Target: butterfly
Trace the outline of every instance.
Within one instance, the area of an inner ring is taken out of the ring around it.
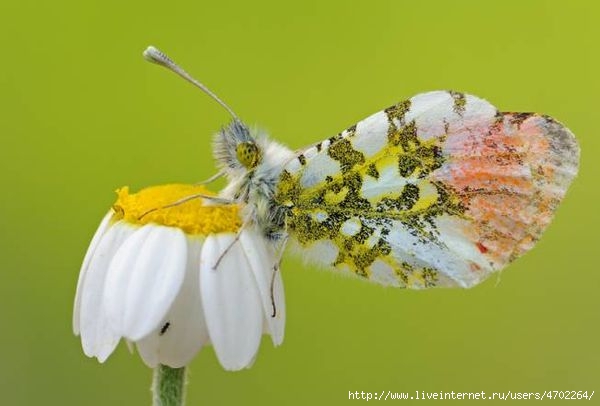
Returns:
[[[293,244],[309,260],[383,285],[417,289],[435,287],[470,287],[478,284],[532,248],[545,230],[578,171],[580,150],[574,135],[563,125],[549,116],[533,113],[500,112],[492,104],[475,96],[453,91],[436,91],[420,94],[374,114],[334,136],[295,153],[244,124],[232,110],[208,89],[155,48],[149,47],[144,54],[148,60],[171,69],[206,92],[231,114],[232,122],[216,134],[213,152],[221,172],[230,181],[221,194],[223,201],[242,205],[246,225],[258,228],[270,241]]]

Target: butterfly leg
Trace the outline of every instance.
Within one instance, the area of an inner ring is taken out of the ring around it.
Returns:
[[[246,224],[246,223],[242,225],[242,226],[238,231],[234,239],[223,251],[217,260],[212,268],[213,270],[217,270],[218,267],[223,259],[235,244],[238,243],[242,232]]]
[[[272,318],[276,317],[277,311],[275,301],[274,293],[274,289],[275,279],[277,272],[279,272],[282,259],[285,247],[288,239],[288,235],[286,235],[281,241],[278,248],[279,252],[278,253],[278,258],[273,267],[273,271],[271,279],[270,288],[271,303],[272,305],[273,311],[271,315]]]
[[[219,172],[209,178],[199,182],[198,182],[193,185],[202,185],[209,184],[220,178],[224,176],[224,172],[220,171],[222,172]]]
[[[180,205],[192,200],[200,198],[202,199],[209,200],[216,203],[223,205],[227,205],[236,203],[233,200],[221,198],[220,197],[212,196],[201,194],[195,194],[183,198],[176,201],[172,203],[159,207],[148,210],[138,217],[138,220],[140,220],[147,215],[158,210],[166,209]]]

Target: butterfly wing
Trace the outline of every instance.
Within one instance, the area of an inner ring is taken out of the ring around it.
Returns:
[[[337,135],[305,150],[287,163],[278,182],[275,200],[286,210],[286,225],[291,238],[304,250],[303,256],[385,285],[415,288],[438,286],[473,286],[532,248],[552,218],[553,214],[578,170],[579,148],[572,133],[550,117],[529,113],[502,113],[481,98],[456,92],[436,91],[421,94],[375,114]]]

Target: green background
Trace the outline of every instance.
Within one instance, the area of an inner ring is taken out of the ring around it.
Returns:
[[[222,371],[210,347],[202,351],[192,364],[187,404],[348,404],[348,391],[491,391],[599,390],[600,374],[600,276],[598,262],[600,140],[598,134],[600,3],[592,1],[468,1],[273,2],[57,1],[23,0],[0,3],[0,168],[2,191],[0,202],[0,403],[8,405],[60,404],[65,405],[148,405],[151,371],[121,346],[103,365],[85,357],[71,330],[72,302],[81,260],[97,224],[114,199],[113,190],[122,185],[138,188],[172,181],[195,182],[214,173],[209,137],[229,118],[213,101],[186,83],[142,59],[141,52],[150,43],[162,48],[221,96],[250,124],[257,124],[294,149],[328,137],[376,111],[418,93],[435,89],[456,89],[484,97],[503,110],[544,112],[569,125],[583,148],[580,173],[550,228],[535,249],[502,274],[471,290],[404,291],[385,288],[306,267],[297,257],[286,256],[283,267],[288,311],[285,344],[275,350],[266,338],[253,368],[234,374]]]

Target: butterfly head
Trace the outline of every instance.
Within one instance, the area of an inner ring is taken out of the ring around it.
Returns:
[[[258,164],[261,156],[260,151],[256,143],[252,141],[247,141],[238,144],[236,148],[237,157],[239,162],[245,167],[250,170],[255,168]]]
[[[241,172],[249,172],[254,170],[262,161],[262,150],[260,146],[252,135],[250,129],[243,123],[235,118],[230,124],[222,129],[216,136],[214,143],[214,155],[219,164],[225,172],[234,172],[237,176]]]

